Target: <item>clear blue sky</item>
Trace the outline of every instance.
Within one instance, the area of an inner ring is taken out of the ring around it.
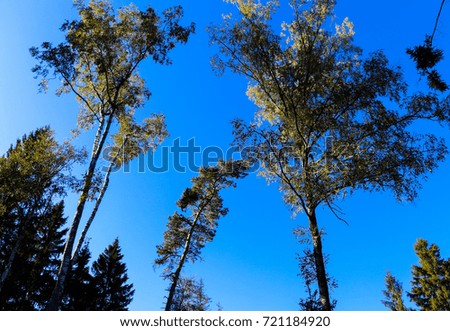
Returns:
[[[419,199],[411,204],[398,204],[389,192],[372,194],[359,192],[338,205],[346,212],[347,225],[337,220],[326,210],[319,212],[319,223],[326,231],[324,250],[330,257],[328,271],[340,283],[333,295],[338,301],[337,310],[385,310],[381,303],[385,272],[389,270],[409,288],[410,266],[417,261],[412,246],[418,237],[440,245],[442,256],[450,257],[450,212],[448,208],[450,180],[450,162],[446,161],[423,184]],[[294,226],[306,224],[306,218],[300,214],[294,220],[284,205],[276,186],[267,186],[262,178],[252,175],[238,183],[238,188],[224,192],[224,205],[230,209],[229,215],[221,220],[216,238],[203,249],[204,260],[188,267],[187,273],[203,278],[207,294],[227,310],[296,310],[304,288],[298,274],[296,256],[301,250],[292,233]],[[212,22],[219,23],[222,13],[230,12],[230,7],[220,0],[186,1],[134,1],[143,10],[149,3],[160,10],[179,3],[185,7],[185,22],[196,21],[197,32],[187,45],[179,47],[172,54],[173,66],[162,67],[146,62],[140,70],[153,94],[139,116],[152,112],[164,112],[171,136],[162,144],[169,147],[178,137],[183,146],[192,137],[201,148],[213,145],[226,149],[232,139],[230,121],[236,117],[251,119],[254,107],[245,96],[247,81],[230,73],[217,78],[210,68],[209,59],[217,50],[208,46],[208,38],[205,28]],[[67,139],[76,122],[77,106],[72,95],[57,97],[52,93],[40,94],[30,69],[35,64],[27,49],[44,41],[59,42],[62,37],[59,27],[65,20],[76,16],[70,0],[54,0],[26,1],[0,0],[0,155],[20,136],[44,125],[51,125],[60,141]],[[164,173],[138,172],[138,162],[132,162],[129,173],[118,172],[112,175],[110,186],[90,233],[93,256],[97,256],[115,237],[119,237],[131,279],[136,289],[135,299],[131,306],[132,310],[158,310],[162,308],[167,284],[160,277],[161,270],[152,268],[156,253],[155,246],[161,243],[167,219],[176,209],[175,203],[194,174],[171,171]],[[424,87],[404,49],[422,43],[425,33],[431,33],[441,1],[393,0],[366,1],[339,0],[336,10],[338,21],[348,16],[355,26],[355,41],[367,52],[383,48],[393,64],[402,66],[412,90]],[[444,49],[447,56],[440,68],[445,78],[450,79],[450,6],[446,4],[435,39],[436,45]],[[92,133],[83,133],[76,141],[77,145],[90,147]],[[69,195],[65,212],[71,221],[76,197]],[[446,137],[450,144],[450,130],[426,125],[425,130],[433,130]],[[113,1],[115,6],[127,5],[128,0]],[[279,17],[288,19],[288,11],[282,10]]]

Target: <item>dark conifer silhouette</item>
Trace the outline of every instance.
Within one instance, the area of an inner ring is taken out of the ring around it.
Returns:
[[[128,310],[128,306],[132,301],[134,292],[132,284],[128,284],[127,268],[124,262],[122,261],[123,257],[118,238],[111,244],[105,250],[93,264],[92,266],[93,278],[93,284],[95,288],[96,297],[94,310],[113,311]]]
[[[47,127],[36,130],[20,139],[9,149],[5,155],[0,157],[0,309],[19,310],[31,310],[43,308],[50,294],[49,289],[53,286],[58,263],[63,250],[63,240],[66,232],[63,228],[66,221],[64,217],[64,204],[59,200],[65,195],[67,187],[73,183],[75,179],[71,176],[69,171],[72,164],[82,160],[83,154],[76,151],[68,144],[60,145],[55,141],[53,132]]]

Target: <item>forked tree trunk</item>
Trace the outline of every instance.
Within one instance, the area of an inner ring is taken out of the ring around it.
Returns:
[[[316,274],[319,291],[320,301],[322,305],[322,309],[325,311],[331,311],[331,306],[328,283],[326,270],[325,269],[325,263],[323,254],[322,247],[321,233],[318,227],[315,209],[313,209],[308,212],[309,227],[313,245],[313,252],[316,270]]]
[[[126,137],[121,146],[112,160],[111,160],[105,175],[100,191],[98,195],[93,209],[88,220],[85,225],[79,239],[75,249],[72,255],[72,262],[75,262],[81,251],[84,242],[86,238],[87,233],[95,218],[99,208],[109,184],[109,179],[112,169],[115,165],[118,158],[121,150],[124,146],[127,140]]]
[[[64,250],[62,259],[58,273],[57,281],[47,306],[47,310],[54,311],[59,310],[59,308],[64,292],[65,283],[71,266],[72,254],[78,229],[83,213],[85,205],[88,199],[92,184],[92,180],[94,175],[97,163],[109,132],[110,127],[113,120],[113,116],[109,115],[106,125],[103,131],[103,122],[100,123],[96,136],[91,158],[88,170],[85,175],[84,182],[80,197],[78,201],[77,208],[69,231]]]
[[[51,297],[47,306],[47,310],[54,311],[58,310],[61,302],[64,291],[65,283],[70,268],[73,249],[77,232],[88,196],[92,181],[95,169],[95,163],[91,161],[91,164],[85,178],[84,186],[80,197],[78,201],[77,207],[68,235],[64,249],[62,260],[59,268],[57,281]]]

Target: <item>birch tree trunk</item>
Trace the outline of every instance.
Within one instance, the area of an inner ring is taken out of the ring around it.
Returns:
[[[313,252],[316,270],[317,281],[319,290],[320,301],[322,305],[324,311],[331,311],[331,306],[328,283],[326,270],[325,269],[325,263],[322,249],[322,245],[321,234],[317,222],[315,208],[308,211],[308,216],[310,233],[312,238],[313,248]]]
[[[58,310],[63,296],[65,284],[71,264],[73,248],[75,243],[76,236],[86,203],[88,199],[92,184],[92,180],[95,173],[96,166],[110,129],[113,120],[113,116],[109,115],[105,128],[103,130],[103,117],[98,128],[90,162],[89,167],[84,179],[84,183],[73,220],[69,231],[64,250],[62,259],[58,273],[57,281],[51,297],[47,306],[47,310],[54,311]],[[101,137],[100,140],[96,138]]]
[[[103,183],[95,203],[94,207],[86,224],[82,232],[77,245],[72,255],[72,260],[76,259],[79,253],[86,238],[87,233],[94,220],[109,184],[109,178],[112,170],[120,153],[121,149],[125,144],[126,142],[126,137],[122,144],[121,148],[120,147],[113,159],[110,163],[107,170],[106,174],[105,174]]]

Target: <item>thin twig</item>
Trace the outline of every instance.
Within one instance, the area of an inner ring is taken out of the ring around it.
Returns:
[[[432,43],[435,33],[436,32],[441,13],[445,2],[445,0],[442,0],[442,2],[436,19],[433,31],[431,38],[431,43]]]

